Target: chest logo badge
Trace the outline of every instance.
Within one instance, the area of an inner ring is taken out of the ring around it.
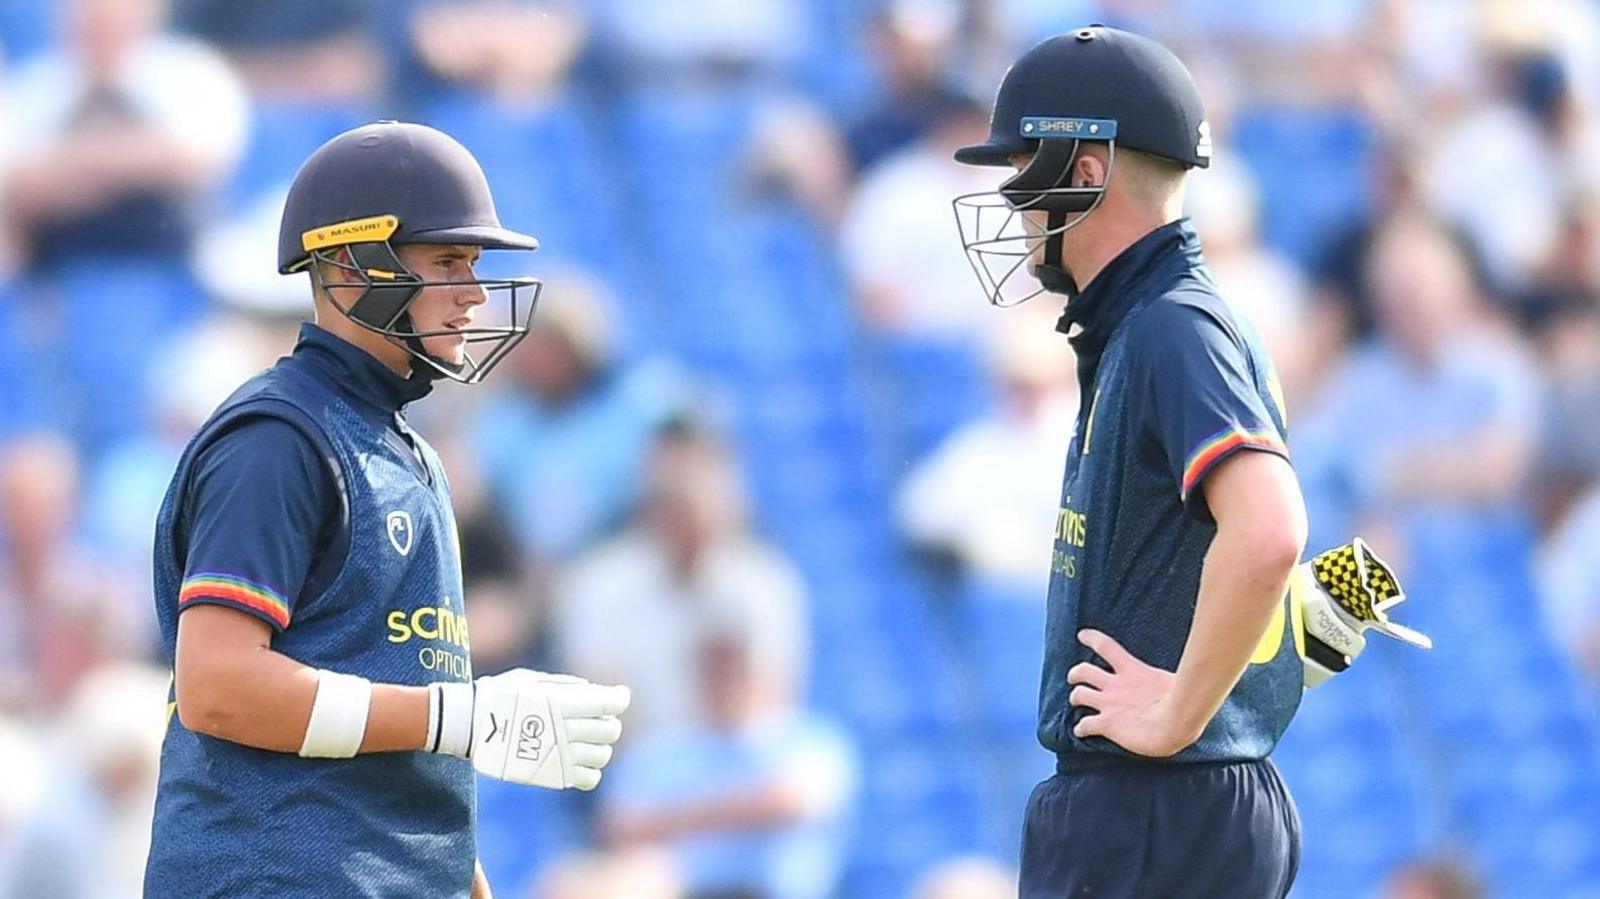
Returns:
[[[397,510],[389,513],[386,520],[386,533],[391,544],[400,555],[404,556],[408,554],[413,540],[413,523],[409,512],[402,510]]]

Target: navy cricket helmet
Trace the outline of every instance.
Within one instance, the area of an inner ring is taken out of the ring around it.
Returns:
[[[348,130],[318,148],[301,167],[290,188],[280,228],[278,260],[280,274],[309,270],[316,286],[325,289],[325,266],[350,273],[361,294],[346,306],[328,292],[339,311],[364,328],[395,340],[413,356],[413,369],[430,376],[477,384],[526,335],[541,284],[533,278],[426,281],[403,266],[394,247],[407,244],[469,245],[487,249],[536,250],[538,239],[502,227],[485,175],[473,155],[450,135],[420,124],[383,121]],[[481,287],[491,299],[502,299],[494,323],[420,333],[414,326],[408,309],[425,287],[470,285]],[[448,335],[466,337],[469,352],[459,366],[426,353],[423,338]],[[470,350],[477,344],[490,345],[479,359]]]
[[[1073,294],[1077,288],[1061,263],[1062,235],[1092,212],[1104,196],[1106,185],[1071,186],[1069,177],[1083,142],[1100,142],[1108,146],[1108,169],[1114,168],[1117,149],[1129,149],[1166,159],[1188,168],[1209,166],[1213,146],[1200,94],[1189,72],[1171,51],[1152,39],[1114,28],[1096,25],[1055,36],[1032,47],[1008,70],[996,95],[987,141],[956,150],[955,160],[972,165],[1007,166],[1015,155],[1033,154],[1029,164],[994,191],[965,195],[954,200],[963,246],[991,304],[1013,306],[1043,291]],[[1024,268],[1042,244],[1042,261],[1031,268],[1040,283],[1009,284],[1012,275]]]

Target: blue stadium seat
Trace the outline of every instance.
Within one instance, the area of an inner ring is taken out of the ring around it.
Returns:
[[[50,49],[51,40],[56,30],[56,21],[64,7],[56,4],[40,3],[35,0],[0,0],[0,47],[8,64],[20,64],[39,51]]]
[[[432,103],[418,120],[452,134],[475,153],[494,188],[497,209],[506,225],[536,234],[541,240],[541,256],[581,263],[590,267],[610,269],[617,253],[617,192],[607,169],[604,143],[597,138],[588,108],[569,97],[526,108],[511,106],[481,96],[453,95]]]
[[[1234,125],[1233,146],[1256,173],[1261,188],[1263,233],[1266,242],[1303,263],[1311,263],[1323,248],[1322,241],[1340,226],[1354,220],[1366,205],[1366,183],[1357,173],[1365,171],[1375,138],[1359,109],[1255,107],[1244,111]],[[1340,184],[1339,190],[1327,189],[1330,184]]]
[[[868,374],[876,405],[884,411],[880,427],[893,459],[910,462],[924,457],[958,426],[984,409],[989,392],[989,382],[972,347],[965,343],[881,338],[866,347]]]
[[[544,868],[565,853],[586,845],[585,813],[591,797],[535,789],[479,776],[478,781],[479,826],[477,836],[478,853],[486,874],[496,890],[511,896],[530,895],[533,882]]]
[[[62,404],[56,411],[86,455],[92,456],[113,442],[152,425],[148,360],[178,333],[181,325],[192,323],[206,302],[189,275],[164,263],[108,258],[78,265],[57,275],[51,281],[34,285],[35,298],[58,309],[60,328],[55,345],[38,348],[47,355],[40,363],[62,380],[51,386],[51,396]]]
[[[264,191],[287,185],[304,161],[314,150],[339,133],[377,118],[375,111],[365,106],[274,101],[257,99],[253,107],[250,136],[240,163],[232,174],[224,190],[225,202],[233,209],[242,208],[258,198]]]

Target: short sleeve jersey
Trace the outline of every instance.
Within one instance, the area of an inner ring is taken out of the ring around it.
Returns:
[[[1192,228],[1185,219],[1157,229],[1116,257],[1067,308],[1062,324],[1077,355],[1082,403],[1066,466],[1056,527],[1047,612],[1046,655],[1041,687],[1039,738],[1069,768],[1115,763],[1129,754],[1103,738],[1078,739],[1071,730],[1082,713],[1068,703],[1067,671],[1080,661],[1100,661],[1076,639],[1079,629],[1094,628],[1109,634],[1140,659],[1164,669],[1175,670],[1192,624],[1203,560],[1217,530],[1201,489],[1208,475],[1227,457],[1246,450],[1287,456],[1286,416],[1271,363],[1252,328],[1220,299]],[[1301,667],[1289,632],[1285,605],[1279,608],[1248,669],[1199,740],[1172,758],[1176,762],[1254,760],[1269,754],[1297,708],[1303,686]]]
[[[157,522],[154,562],[156,614],[167,651],[175,652],[179,617],[198,606],[223,605],[267,622],[274,650],[307,665],[404,685],[470,681],[471,669],[456,531],[445,474],[434,451],[403,421],[402,406],[427,392],[428,382],[398,377],[365,352],[309,324],[292,354],[241,387],[202,427],[182,457]],[[413,752],[362,755],[349,759],[303,759],[294,754],[264,751],[189,731],[177,713],[174,695],[163,747],[145,889],[150,896],[468,896],[475,858],[475,780],[470,764],[452,757]]]

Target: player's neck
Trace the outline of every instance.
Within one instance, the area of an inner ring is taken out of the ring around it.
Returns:
[[[320,302],[314,320],[317,325],[342,340],[368,353],[399,377],[408,379],[412,372],[409,353],[388,338],[363,328],[337,311],[325,311]]]
[[[1105,217],[1103,221],[1096,221],[1097,213],[1091,214],[1090,218],[1068,235],[1063,247],[1063,260],[1067,269],[1072,275],[1080,292],[1086,290],[1106,267],[1129,248],[1152,232],[1181,218],[1181,211],[1165,210],[1161,213],[1138,216],[1124,214]]]

